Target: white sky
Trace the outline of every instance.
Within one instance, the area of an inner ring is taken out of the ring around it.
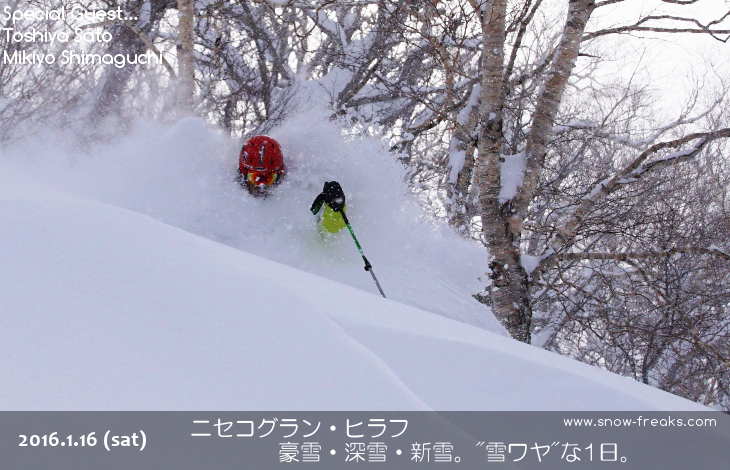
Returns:
[[[693,81],[704,79],[707,84],[704,89],[708,91],[719,81],[712,70],[721,76],[730,77],[730,42],[722,43],[707,35],[686,33],[675,34],[643,32],[634,34],[615,35],[602,41],[611,49],[608,53],[616,58],[616,72],[623,74],[633,73],[639,66],[641,80],[649,80],[652,88],[668,109],[675,109],[686,97]],[[699,0],[695,5],[683,6],[664,3],[660,0],[627,0],[620,3],[598,9],[592,19],[589,30],[596,30],[612,26],[632,24],[640,17],[647,15],[670,15],[696,18],[705,24],[711,20],[720,18],[730,10],[730,0]],[[716,27],[730,30],[730,17]],[[665,27],[681,26],[667,22],[661,25]]]

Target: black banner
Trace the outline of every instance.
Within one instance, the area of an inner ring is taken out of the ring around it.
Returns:
[[[368,466],[384,469],[420,468],[489,469],[615,468],[620,469],[681,469],[694,468],[726,470],[730,467],[730,416],[720,413],[654,412],[244,412],[207,411],[203,412],[0,412],[0,468],[9,470],[124,469],[214,470],[287,468],[338,469]]]

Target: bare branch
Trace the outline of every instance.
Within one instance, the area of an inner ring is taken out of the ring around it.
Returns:
[[[727,42],[729,37],[721,38],[718,35],[730,35],[730,29],[713,29],[712,27],[722,22],[730,16],[730,10],[720,18],[712,21],[705,25],[695,18],[691,18],[668,15],[649,15],[642,18],[632,25],[620,26],[587,33],[583,37],[583,42],[594,38],[611,34],[618,34],[632,32],[682,33],[707,34],[722,42]],[[665,21],[680,23],[689,23],[695,26],[687,28],[646,25],[648,22]]]
[[[565,244],[573,237],[580,223],[588,212],[594,207],[597,202],[621,185],[636,181],[642,175],[652,170],[663,168],[670,165],[688,160],[698,154],[708,143],[721,138],[730,138],[730,127],[716,131],[704,133],[695,133],[670,141],[658,143],[647,149],[638,156],[623,170],[617,174],[600,182],[578,206],[552,240],[550,246],[556,252],[560,251]],[[668,155],[662,160],[645,163],[649,157],[664,149],[677,148],[696,139],[696,144],[688,149]]]

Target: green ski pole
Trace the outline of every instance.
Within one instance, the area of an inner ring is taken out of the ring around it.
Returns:
[[[343,210],[339,211],[356,245],[358,250],[364,261],[365,265],[365,270],[370,273],[380,293],[385,299],[386,297],[373,271],[372,266],[365,256],[361,247],[356,237],[347,217]]]

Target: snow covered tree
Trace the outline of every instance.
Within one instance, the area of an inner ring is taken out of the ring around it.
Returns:
[[[424,99],[424,127],[440,130],[434,135],[404,135],[415,140],[413,158],[434,162],[426,171],[438,173],[447,215],[458,230],[476,235],[487,247],[492,258],[489,267],[490,284],[481,298],[516,339],[530,343],[534,332],[540,335],[539,344],[707,403],[728,407],[728,356],[729,346],[727,284],[730,271],[730,245],[722,217],[727,213],[727,191],[716,181],[727,179],[725,139],[729,137],[727,83],[721,80],[715,91],[696,92],[675,118],[662,118],[641,83],[599,80],[606,52],[603,40],[612,35],[636,33],[699,34],[726,42],[730,12],[720,12],[708,23],[683,12],[699,2],[658,2],[654,10],[629,22],[597,27],[596,13],[623,1],[570,0],[557,9],[540,1],[461,1],[428,3],[412,10],[413,30],[434,47],[429,53],[441,72],[443,88],[437,98]]]
[[[405,100],[390,89],[378,89],[378,75],[393,69],[402,56],[395,50],[401,46],[400,21],[404,15],[402,3],[382,0],[355,2],[328,1],[316,2],[304,1],[272,2],[260,0],[247,2],[215,2],[207,5],[200,15],[197,28],[203,53],[199,62],[202,78],[203,107],[219,122],[236,134],[265,132],[281,121],[288,112],[316,93],[326,93],[334,117],[347,115],[357,122],[393,122],[408,114],[403,108],[417,101],[412,98]],[[423,68],[427,65],[411,58],[408,65],[412,68]]]
[[[154,44],[156,37],[155,31],[159,31],[161,22],[166,12],[176,5],[172,0],[137,0],[121,4],[117,0],[113,0],[104,6],[108,9],[122,8],[126,16],[138,19],[115,22],[107,26],[107,30],[111,33],[113,38],[104,52],[113,55],[119,54],[132,56],[141,54],[148,50],[159,55],[160,51]],[[139,98],[130,92],[135,74],[140,74],[142,65],[122,67],[105,67],[96,87],[94,102],[88,117],[93,132],[98,134],[100,126],[108,116],[123,117],[124,113],[134,116],[133,100]],[[174,72],[170,67],[169,72]],[[125,96],[131,98],[125,100]]]
[[[0,25],[3,29],[0,40],[0,143],[10,141],[28,132],[36,132],[33,123],[51,123],[65,126],[74,120],[86,102],[86,92],[94,83],[95,68],[83,65],[64,64],[55,58],[68,49],[73,36],[69,36],[69,42],[42,40],[26,41],[22,34],[34,31],[56,36],[63,32],[68,33],[63,24],[57,21],[40,18],[13,20],[5,20],[3,15]],[[33,0],[28,2],[14,1],[5,6],[12,11],[25,8],[46,11],[55,10],[67,4],[65,0]]]

